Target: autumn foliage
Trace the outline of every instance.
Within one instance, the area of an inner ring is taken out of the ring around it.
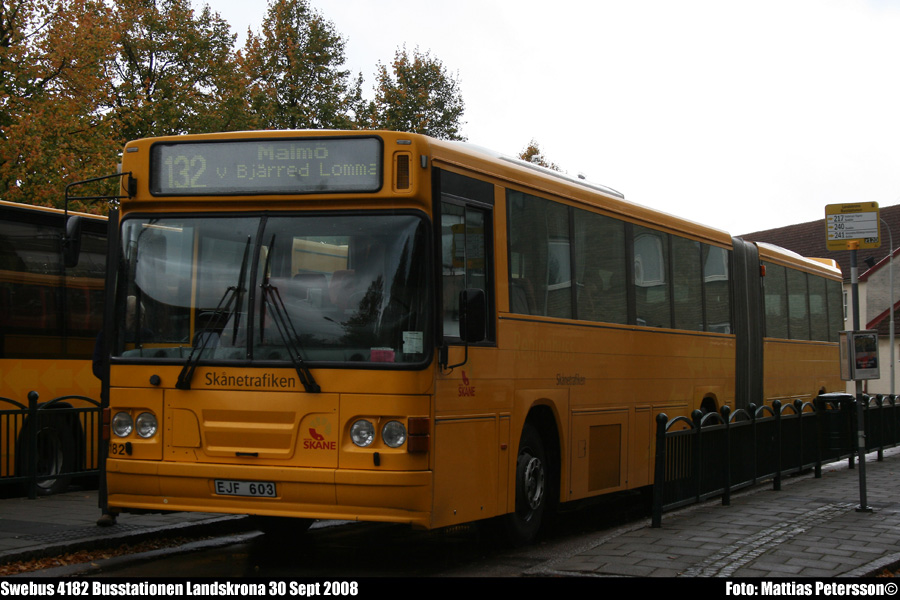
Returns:
[[[459,140],[463,104],[457,80],[447,72],[440,61],[427,53],[398,50],[390,69],[379,63],[375,79],[375,101],[363,100],[363,76],[345,69],[344,40],[334,25],[304,0],[270,0],[260,33],[249,32],[244,48],[238,48],[229,24],[207,6],[187,0],[1,0],[0,5],[0,199],[49,206],[62,206],[66,184],[114,173],[125,141],[141,137],[216,131],[285,128],[385,128],[419,132]],[[102,210],[87,206],[74,206],[82,210]]]
[[[561,171],[561,168],[555,163],[549,161],[545,156],[537,141],[533,138],[526,147],[522,150],[518,156],[519,159],[556,171]]]
[[[461,140],[460,128],[464,105],[457,80],[448,74],[440,60],[417,48],[410,55],[404,47],[397,50],[390,68],[383,64],[378,64],[376,94],[374,102],[370,105],[369,122],[372,127],[421,133],[442,139]]]

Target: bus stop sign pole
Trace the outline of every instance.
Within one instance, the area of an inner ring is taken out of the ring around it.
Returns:
[[[858,512],[873,512],[867,504],[867,497],[865,463],[865,456],[866,452],[865,439],[862,380],[855,377],[856,396],[857,448],[860,503],[856,510]],[[857,254],[859,243],[854,240],[847,244],[850,251],[851,277],[851,294],[853,306],[853,331],[859,331],[860,327]]]
[[[877,370],[877,335],[873,332],[860,332],[860,326],[857,255],[859,248],[872,249],[880,247],[880,217],[878,204],[874,202],[838,204],[826,206],[827,249],[832,251],[849,250],[851,265],[851,293],[853,308],[853,331],[849,333],[850,347],[841,350],[843,355],[845,349],[849,364],[849,378],[855,381],[856,396],[858,473],[859,479],[860,503],[857,512],[872,512],[867,504],[865,466],[865,436],[862,379],[878,378]],[[875,342],[874,352],[869,356],[867,347],[861,353],[861,357],[857,356],[857,344],[865,345],[871,341],[865,334],[873,334]],[[870,373],[857,373],[857,370],[870,371]],[[870,369],[873,365],[876,369]]]

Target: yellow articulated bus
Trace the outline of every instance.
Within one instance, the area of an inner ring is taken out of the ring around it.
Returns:
[[[837,263],[830,259],[807,259],[779,247],[763,243],[757,243],[763,270],[765,326],[763,373],[765,373],[763,396],[768,404],[777,399],[784,403],[796,400],[809,400],[811,391],[845,391],[844,386],[836,383],[830,370],[834,363],[834,344],[837,328],[843,328],[843,297],[838,284],[834,278],[838,270]]]
[[[42,417],[37,424],[14,414],[28,406],[28,393],[38,392],[40,406],[61,397],[78,396],[100,403],[101,381],[92,373],[92,359],[98,334],[102,328],[107,245],[106,218],[93,215],[75,215],[80,225],[80,252],[77,264],[66,264],[63,242],[66,230],[66,215],[60,210],[0,201],[0,399],[0,478],[18,477],[24,474],[28,436],[37,435],[38,493],[61,492],[68,484],[67,472],[98,469],[96,431],[85,431],[84,423],[73,416],[59,412]],[[52,404],[53,409],[91,405],[76,398],[68,398]]]
[[[251,514],[278,528],[283,517],[397,522],[428,529],[502,516],[515,540],[534,539],[546,513],[559,503],[651,485],[654,419],[662,411],[671,416],[842,389],[836,341],[842,325],[839,270],[626,202],[620,193],[469,146],[397,132],[261,131],[156,138],[130,142],[123,153],[123,198],[118,213],[112,322],[108,323],[110,443],[106,467],[109,510],[181,510]],[[784,306],[769,305],[771,274],[804,279],[805,287],[785,283]],[[790,328],[775,341],[765,325],[780,309],[789,315]]]

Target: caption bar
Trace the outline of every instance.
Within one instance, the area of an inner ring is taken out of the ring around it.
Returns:
[[[807,583],[779,582],[742,583],[729,581],[725,583],[727,596],[819,596],[823,597],[838,596],[896,596],[898,588],[897,584],[892,582],[882,583],[861,582],[857,583],[838,583],[819,581]]]
[[[49,583],[38,582],[18,583],[7,581],[0,582],[0,597],[69,596],[140,596],[144,597],[197,596],[230,596],[243,597],[247,596],[276,597],[294,596],[299,597],[329,596],[334,597],[353,597],[359,594],[359,583],[352,581],[329,581],[310,583],[277,580],[279,581],[240,583],[222,581],[165,583],[136,582],[119,582],[113,583],[78,581],[64,581]]]

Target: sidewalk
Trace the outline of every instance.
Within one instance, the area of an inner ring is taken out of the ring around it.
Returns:
[[[820,480],[809,474],[783,480],[781,491],[773,491],[771,480],[732,497],[731,506],[722,506],[719,498],[664,515],[661,528],[651,529],[648,521],[615,532],[590,542],[567,557],[550,561],[531,573],[535,575],[677,577],[859,577],[878,574],[880,570],[900,562],[900,449],[886,450],[883,462],[877,462],[875,453],[867,455],[865,469],[868,512],[858,512],[860,498],[859,469],[847,469],[847,461],[825,466]]]
[[[825,467],[821,480],[809,474],[784,480],[781,492],[772,491],[771,481],[733,496],[731,506],[722,506],[719,499],[664,514],[661,529],[649,528],[649,519],[617,530],[585,536],[561,556],[548,557],[547,561],[522,573],[529,576],[745,577],[857,577],[876,574],[881,569],[900,561],[900,448],[886,452],[884,462],[876,462],[874,453],[866,456],[867,503],[873,512],[857,512],[860,497],[858,469],[848,469],[845,462]],[[31,500],[17,498],[0,500],[0,564],[144,538],[166,530],[181,535],[233,533],[249,526],[243,516],[190,513],[159,515],[121,515],[116,526],[102,528],[95,524],[99,514],[96,491],[82,491]]]
[[[184,512],[164,514],[120,515],[116,526],[100,527],[96,523],[101,514],[96,490],[71,492],[29,500],[25,498],[0,499],[0,564],[4,564],[34,558],[55,556],[73,551],[113,546],[120,543],[140,541],[163,532],[179,535],[225,534],[241,530],[246,521],[245,516]]]

